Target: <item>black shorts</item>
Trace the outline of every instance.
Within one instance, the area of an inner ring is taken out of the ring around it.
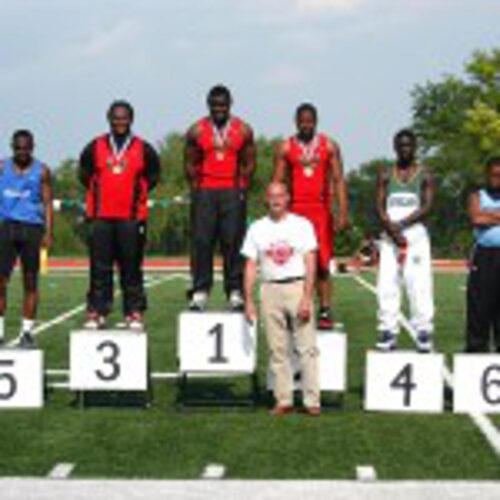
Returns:
[[[9,278],[18,256],[24,272],[37,274],[40,267],[40,251],[44,230],[43,226],[18,222],[4,221],[0,223],[0,277]]]

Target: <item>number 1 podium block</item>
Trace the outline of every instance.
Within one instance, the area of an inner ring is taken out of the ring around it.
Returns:
[[[43,405],[43,352],[39,350],[7,349],[0,349],[0,409],[20,409],[41,408]]]
[[[135,332],[119,330],[80,330],[71,333],[70,342],[70,389],[78,391],[146,391],[148,386],[147,363],[147,335],[143,332]]]
[[[456,413],[477,412],[486,413],[500,413],[500,354],[456,354],[454,357],[454,373],[453,378],[454,398],[453,411]]]
[[[184,312],[179,315],[177,346],[180,373],[200,372],[209,373],[233,373],[250,374],[255,373],[257,340],[255,327],[250,326],[242,313],[226,312]]]
[[[321,391],[344,392],[346,389],[347,351],[347,334],[333,331],[329,332],[318,331],[317,338],[317,344],[319,351],[319,359],[318,366]],[[292,356],[292,369],[294,381],[294,390],[300,390],[301,386],[301,373],[298,355],[294,350]],[[273,390],[274,386],[274,378],[270,369],[268,369],[267,380],[267,386],[268,390]]]
[[[374,411],[416,412],[436,413],[442,412],[444,408],[444,381],[443,377],[444,361],[444,355],[435,353],[423,354],[407,351],[390,352],[388,353],[369,351],[367,355],[365,385],[365,410]]]

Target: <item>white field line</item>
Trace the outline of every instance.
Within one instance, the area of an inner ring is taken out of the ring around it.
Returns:
[[[356,467],[356,479],[360,481],[375,481],[377,478],[377,474],[375,468],[371,465],[361,465]]]
[[[218,480],[223,478],[225,474],[226,470],[225,466],[221,464],[217,464],[213,463],[215,464],[210,464],[206,465],[200,477],[202,479],[209,479],[214,480],[214,479]]]
[[[61,479],[68,478],[75,467],[75,463],[58,463],[52,468],[47,477],[53,479]]]
[[[484,414],[477,412],[466,412],[484,436],[496,454],[500,457],[500,433],[489,418]],[[405,316],[401,314],[400,319],[403,326],[407,331],[413,340],[416,341],[417,333],[411,324]],[[357,282],[363,287],[376,295],[377,292],[374,286],[360,276],[353,276],[356,282]],[[446,384],[453,390],[453,376],[446,366],[443,368],[443,377]]]
[[[52,327],[61,323],[85,310],[86,306],[86,302],[75,307],[48,321],[44,322],[34,329],[32,333],[34,337],[38,335]],[[179,279],[184,279],[186,275],[176,273],[153,280],[151,280],[144,284],[145,288],[151,288],[170,280]],[[10,347],[17,345],[20,339],[20,334],[19,336],[10,341],[7,345]],[[116,291],[115,296],[119,295],[121,291]]]

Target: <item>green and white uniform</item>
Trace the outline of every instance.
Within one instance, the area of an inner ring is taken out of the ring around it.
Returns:
[[[433,326],[434,306],[430,240],[426,226],[420,222],[414,224],[403,230],[403,235],[406,239],[408,244],[406,258],[402,264],[398,263],[399,248],[387,234],[383,234],[380,246],[380,259],[377,285],[378,305],[378,331],[387,331],[398,335],[400,327],[399,320],[401,309],[401,287],[405,287],[409,302],[410,310],[410,320],[414,328],[419,332],[433,333]],[[420,166],[407,182],[400,181],[396,175],[396,167],[391,170],[387,192],[386,211],[391,222],[398,222],[404,219],[421,207],[422,199],[422,185],[424,177],[424,169]]]

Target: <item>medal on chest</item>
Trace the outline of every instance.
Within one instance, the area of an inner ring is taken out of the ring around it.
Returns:
[[[132,136],[129,136],[120,149],[118,147],[112,135],[110,137],[110,143],[112,152],[111,156],[107,160],[107,166],[111,171],[114,175],[119,175],[123,173],[127,167],[128,163],[124,156],[128,149],[132,140]]]
[[[222,162],[225,158],[229,144],[229,138],[230,120],[223,128],[219,128],[212,124],[214,145],[216,161],[217,160]]]
[[[299,141],[298,143],[301,150],[301,157],[300,161],[303,168],[303,172],[305,176],[309,178],[313,176],[316,168],[319,162],[319,156],[317,150],[319,141],[316,135],[310,142],[306,144]]]

